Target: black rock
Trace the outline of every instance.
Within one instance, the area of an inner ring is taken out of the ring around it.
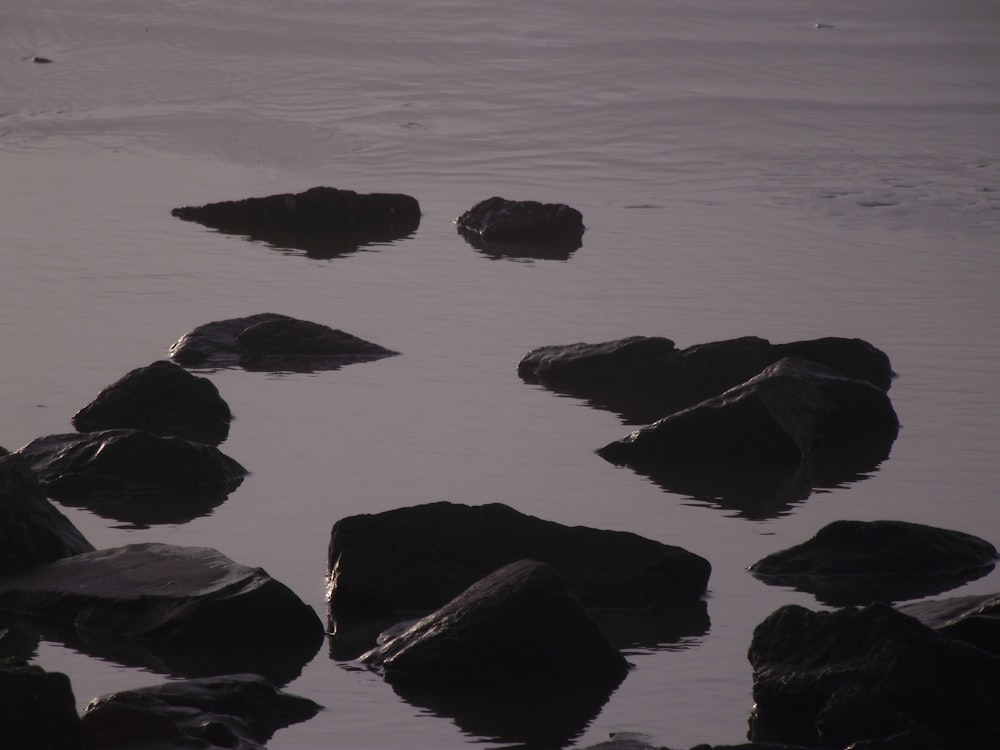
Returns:
[[[239,565],[213,549],[146,543],[95,551],[25,569],[0,577],[0,610],[71,623],[76,630],[115,634],[126,638],[169,642],[177,645],[202,648],[254,643],[268,647],[283,640],[322,638],[323,626],[313,609],[262,570]]]
[[[75,414],[72,421],[78,431],[89,432],[118,428],[133,428],[165,436],[175,436],[198,442],[217,445],[227,438],[232,415],[229,406],[222,398],[214,384],[206,378],[195,376],[183,368],[168,361],[161,360],[144,367],[133,370],[101,391],[95,399]]]
[[[926,625],[951,637],[970,643],[1000,656],[1000,593],[980,596],[967,596],[908,603],[897,606],[898,610],[919,620]]]
[[[94,748],[121,746],[154,746],[216,748],[243,750],[263,750],[263,745],[278,729],[312,718],[322,708],[311,700],[282,692],[258,675],[237,674],[211,678],[169,682],[161,685],[124,691],[102,696],[91,701],[83,714],[82,724]]]
[[[284,194],[213,203],[202,206],[172,209],[172,215],[187,221],[192,221],[224,233],[238,235],[279,248],[298,249],[315,258],[333,258],[352,253],[366,246],[389,243],[409,236],[418,228],[421,216],[419,203],[409,195],[382,193],[364,194],[328,187],[315,187],[298,194]]]
[[[83,731],[70,681],[65,674],[47,671],[37,666],[0,663],[0,732],[0,745],[6,750],[91,750]]]
[[[662,643],[705,632],[709,624],[704,596],[711,569],[709,561],[684,549],[649,540],[632,533],[567,526],[525,515],[503,504],[471,506],[443,502],[343,518],[333,526],[329,550],[329,629],[346,647],[335,653],[335,658],[350,658],[354,646],[349,646],[355,636],[365,649],[374,635],[364,624],[369,621],[382,625],[395,614],[426,613],[439,608],[480,579],[505,565],[524,559],[540,560],[556,568],[582,603],[623,645],[654,640]]]
[[[850,608],[831,612],[813,612],[797,606],[783,606],[756,627],[748,656],[754,671],[754,710],[750,730],[750,740],[795,743],[811,746],[844,747],[863,740],[868,748],[911,747],[973,748],[1000,738],[1000,718],[995,710],[1000,700],[1000,657],[939,633],[882,603],[859,609]]]
[[[250,370],[268,371],[283,370],[296,371],[335,370],[347,364],[369,361],[398,354],[390,350],[347,333],[316,323],[273,313],[261,313],[255,315],[212,322],[197,327],[183,336],[169,348],[173,360],[187,367],[213,368],[237,366]]]
[[[750,566],[750,573],[768,584],[792,587],[815,595],[821,602],[835,606],[857,605],[880,601],[899,601],[918,598],[943,592],[986,574],[993,569],[997,556],[997,549],[987,541],[966,533],[900,521],[858,521],[842,520],[827,524],[811,539],[799,545],[771,554]]]
[[[35,564],[48,562],[94,550],[92,546],[68,519],[48,501],[34,474],[21,456],[15,454],[0,456],[0,575]]]
[[[545,204],[533,201],[511,201],[496,196],[477,204],[459,217],[456,222],[459,233],[474,247],[496,257],[505,257],[566,260],[574,250],[581,246],[584,229],[581,212],[562,204]]]

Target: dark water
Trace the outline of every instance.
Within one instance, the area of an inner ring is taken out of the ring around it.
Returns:
[[[1000,244],[1000,11],[990,2],[704,2],[396,3],[168,3],[138,10],[118,0],[80,4],[15,1],[4,6],[0,63],[0,343],[0,445],[14,450],[39,435],[68,431],[70,416],[124,372],[161,358],[181,333],[210,320],[274,311],[331,325],[401,352],[401,356],[314,374],[222,371],[209,374],[237,416],[223,449],[253,472],[236,492],[191,521],[143,527],[82,509],[62,508],[98,548],[146,540],[214,547],[243,564],[263,567],[323,613],[325,555],[330,526],[341,516],[433,501],[502,502],[546,519],[636,532],[701,554],[712,562],[707,631],[661,646],[629,649],[634,668],[572,744],[596,743],[613,731],[633,731],[674,747],[740,741],[751,706],[747,648],[753,626],[784,602],[820,607],[811,596],[765,586],[744,568],[769,552],[798,543],[832,520],[893,518],[964,530],[1000,544],[1000,403],[994,395],[1000,361]],[[631,430],[614,414],[521,382],[514,367],[530,347],[637,335],[667,335],[681,346],[750,334],[777,342],[832,335],[864,338],[888,353],[899,376],[890,392],[903,426],[887,461],[862,476],[752,512],[612,466],[593,451]],[[275,735],[275,749],[498,746],[496,716],[394,691],[380,679],[330,658],[325,648],[287,686],[327,707],[321,716]],[[408,193],[419,199],[424,216],[414,236],[325,259],[209,231],[169,216],[174,207],[320,186]],[[569,203],[584,214],[584,244],[564,260],[511,257],[476,250],[457,235],[452,219],[490,195]],[[37,664],[70,674],[80,705],[99,693],[158,681],[191,668],[162,653],[159,667],[54,634],[38,647]],[[996,572],[952,593],[996,592]]]

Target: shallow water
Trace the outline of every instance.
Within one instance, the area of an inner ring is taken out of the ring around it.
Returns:
[[[329,527],[342,516],[432,501],[503,502],[548,520],[638,532],[710,559],[709,632],[662,648],[631,649],[632,672],[572,744],[582,746],[626,730],[674,747],[741,741],[752,702],[746,652],[753,626],[784,602],[820,607],[809,595],[764,586],[744,567],[840,518],[908,520],[972,532],[1000,545],[1000,404],[994,394],[1000,359],[1000,253],[1000,11],[990,2],[741,2],[411,3],[230,3],[167,2],[138,12],[123,2],[13,1],[5,5],[0,60],[0,343],[0,445],[13,450],[42,434],[69,431],[72,414],[125,372],[160,358],[182,333],[207,321],[271,310],[324,323],[402,352],[401,356],[315,374],[209,373],[237,416],[223,449],[253,472],[226,502],[187,523],[139,529],[75,508],[62,508],[98,548],[146,540],[214,547],[243,564],[263,567],[322,612]],[[541,345],[604,340],[635,334],[668,336],[682,346],[749,334],[782,341],[831,335],[863,337],[888,353],[899,376],[890,393],[903,425],[888,460],[861,481],[819,492],[764,518],[670,492],[593,452],[630,430],[614,415],[521,382],[513,369],[526,350]],[[424,217],[414,236],[326,261],[213,232],[169,216],[174,207],[318,186],[409,193],[420,201]],[[327,707],[316,719],[278,732],[273,749],[497,746],[503,742],[462,730],[464,722],[403,700],[378,678],[331,659],[324,648],[287,687]],[[567,203],[583,211],[584,245],[565,261],[495,258],[471,248],[455,231],[452,218],[489,195]],[[35,662],[70,675],[81,706],[97,694],[158,681],[162,676],[43,640]],[[998,572],[951,593],[996,592]]]

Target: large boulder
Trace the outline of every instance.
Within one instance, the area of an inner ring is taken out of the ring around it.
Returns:
[[[996,710],[1000,696],[1000,657],[935,631],[882,603],[859,609],[851,608],[829,612],[813,612],[795,605],[782,607],[756,626],[748,656],[753,669],[755,709],[751,721],[750,740],[839,748],[857,742],[853,747],[962,748],[996,747],[1000,736],[1000,717]]]
[[[888,356],[864,340],[832,337],[774,345],[762,338],[749,336],[677,349],[673,341],[662,337],[632,336],[607,342],[544,346],[529,351],[518,364],[518,373],[523,380],[587,401],[593,406],[615,412],[629,424],[645,424],[715,396],[746,381],[784,357],[794,357],[820,363],[850,378],[868,381],[881,390],[888,391],[893,375]]]
[[[414,612],[434,610],[483,577],[505,565],[526,558],[549,563],[561,573],[585,607],[643,608],[660,605],[666,607],[702,599],[712,568],[707,560],[679,547],[667,545],[627,532],[600,530],[579,526],[571,527],[527,515],[500,503],[477,506],[442,502],[346,517],[333,524],[328,554],[331,607],[362,608],[377,612]]]
[[[40,667],[19,663],[0,663],[0,745],[6,750],[93,750],[86,738],[76,708],[76,703],[70,681],[65,674],[46,671]]]
[[[956,639],[968,642],[1000,656],[1000,593],[984,595],[975,595],[906,603],[897,606],[898,610],[921,621],[925,625]]]
[[[833,606],[861,605],[877,601],[898,601],[923,597],[943,592],[986,574],[992,570],[997,559],[997,550],[991,543],[967,533],[907,522],[887,520],[873,521],[838,520],[825,526],[806,542],[771,554],[750,566],[749,570],[754,576],[768,584],[786,586],[814,594],[820,601]]]
[[[522,743],[534,747],[563,747],[591,721],[627,673],[628,663],[606,638],[597,624],[589,618],[562,576],[550,565],[523,559],[506,566],[481,579],[438,610],[401,631],[384,636],[382,644],[360,658],[363,663],[383,674],[399,695],[416,706],[453,718],[463,729],[510,743]]]
[[[279,248],[298,249],[315,258],[333,258],[354,252],[365,246],[391,242],[410,236],[419,227],[421,212],[418,201],[409,195],[386,193],[360,194],[353,191],[320,186],[297,194],[288,193],[172,209],[172,215],[187,221],[192,221],[224,233],[238,235]]]
[[[278,729],[312,718],[322,707],[308,699],[282,692],[259,675],[235,674],[210,678],[170,682],[160,685],[117,692],[96,698],[89,703],[82,717],[82,724],[92,748],[133,747],[190,747],[233,750],[264,750],[264,745]]]
[[[238,366],[250,370],[268,371],[283,370],[297,371],[334,370],[348,364],[374,360],[398,353],[339,330],[320,324],[274,313],[261,313],[245,317],[211,322],[197,327],[184,335],[170,347],[169,353],[173,360],[187,367],[213,368]]]
[[[0,610],[71,623],[76,630],[109,633],[131,639],[164,641],[183,646],[203,648],[232,647],[241,644],[270,645],[285,640],[322,638],[323,626],[316,613],[287,587],[271,578],[264,570],[239,565],[213,549],[144,543],[91,552],[14,572],[0,578]]]
[[[785,357],[744,383],[692,407],[673,413],[600,449],[599,454],[613,463],[628,465],[652,460],[666,462],[752,460],[800,462],[807,456],[848,446],[886,434],[894,436],[899,426],[898,419],[886,393],[868,382],[844,377],[835,371],[810,361]]]
[[[570,254],[581,246],[584,229],[581,212],[563,204],[545,204],[534,201],[513,201],[498,197],[492,197],[475,205],[456,220],[458,231],[474,247],[495,257],[505,257],[566,260]]]
[[[67,518],[48,501],[35,475],[21,456],[13,454],[0,456],[0,575],[25,567],[93,551],[93,547]]]
[[[213,446],[132,429],[115,429],[96,432],[53,435],[39,438],[20,449],[18,453],[33,469],[47,495],[66,505],[86,507],[101,515],[143,527],[157,523],[180,523],[208,513],[240,485],[247,472],[240,464]]]
[[[217,445],[227,438],[232,417],[230,409],[213,383],[206,378],[193,375],[182,367],[165,359],[131,371],[101,391],[96,398],[77,412],[72,419],[73,426],[80,432],[91,432],[117,428],[133,428],[165,436],[175,436],[202,443]]]

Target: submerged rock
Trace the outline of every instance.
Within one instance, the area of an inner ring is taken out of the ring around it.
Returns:
[[[129,428],[143,430],[159,435],[179,437],[198,442],[216,445],[224,441],[228,435],[232,414],[228,405],[222,398],[214,384],[206,378],[195,376],[180,366],[167,361],[162,360],[131,371],[101,391],[96,398],[77,412],[72,419],[74,427],[82,433],[118,428]]]
[[[338,369],[347,364],[369,361],[398,353],[328,326],[273,313],[261,313],[255,315],[207,323],[197,327],[183,336],[169,348],[171,359],[185,366],[206,368],[238,366],[250,370],[270,371],[279,370],[304,371]]]
[[[896,601],[918,598],[943,592],[986,574],[993,569],[997,556],[997,549],[987,541],[966,533],[902,521],[858,521],[842,520],[827,524],[811,539],[799,545],[771,554],[750,566],[750,572],[765,583],[791,587],[813,594],[822,602],[835,606],[867,604],[876,601]]]
[[[518,375],[528,383],[539,384],[563,394],[587,400],[592,406],[616,412],[629,424],[645,424],[715,396],[748,380],[784,357],[794,357],[822,364],[849,378],[867,381],[887,392],[893,375],[888,356],[864,340],[831,337],[775,345],[759,337],[743,337],[677,349],[673,341],[662,337],[633,336],[600,343],[583,343],[539,347],[527,353],[518,364]]]
[[[0,743],[5,750],[92,750],[92,746],[85,736],[81,722],[76,710],[76,703],[70,680],[65,674],[45,671],[42,667],[23,664],[7,664],[0,662]]]
[[[409,195],[385,193],[360,194],[353,191],[320,186],[297,194],[288,193],[172,209],[172,215],[187,221],[192,221],[224,233],[239,235],[279,248],[301,249],[310,257],[331,258],[355,252],[364,246],[387,243],[407,237],[418,228],[421,217],[419,202]]]
[[[95,550],[92,546],[68,519],[48,501],[35,475],[21,456],[15,454],[0,456],[0,575],[35,564],[48,562]]]
[[[239,565],[213,549],[144,543],[91,552],[14,572],[0,578],[0,610],[71,623],[76,630],[112,633],[127,638],[166,641],[179,645],[202,647],[226,647],[245,642],[269,646],[284,639],[322,638],[323,626],[311,607],[301,601],[293,592],[261,570]]]
[[[754,674],[753,694],[755,705],[750,731],[750,740],[830,747],[853,747],[888,748],[986,748],[1000,738],[1000,720],[995,709],[1000,699],[1000,657],[936,632],[885,604],[877,604],[861,609],[850,608],[832,612],[815,612],[793,605],[780,608],[756,627],[748,655]]]
[[[584,229],[581,212],[563,204],[545,204],[533,201],[511,201],[496,196],[475,205],[456,220],[458,230],[472,246],[494,256],[566,260],[572,252],[581,246]]]
[[[264,750],[264,745],[278,729],[311,719],[322,707],[308,699],[282,692],[259,675],[235,674],[202,679],[170,682],[155,686],[123,691],[99,697],[89,703],[82,717],[82,724],[94,748],[122,746],[154,746],[213,748],[244,750]]]

